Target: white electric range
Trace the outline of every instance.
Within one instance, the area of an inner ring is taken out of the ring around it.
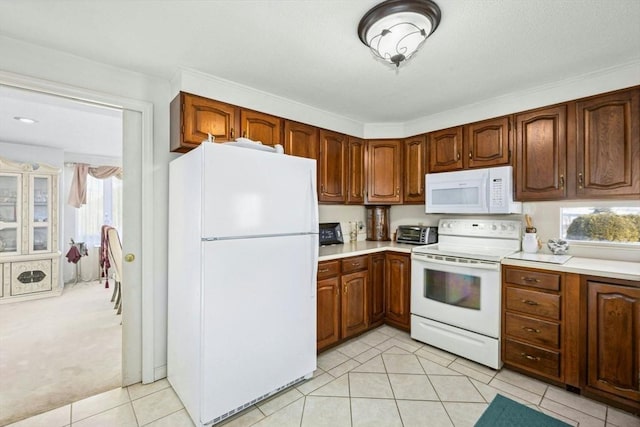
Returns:
[[[415,339],[496,369],[502,365],[500,358],[500,332],[501,290],[500,262],[503,258],[520,250],[522,222],[515,220],[465,219],[441,219],[438,228],[439,243],[414,248],[412,252],[411,307],[411,336]]]

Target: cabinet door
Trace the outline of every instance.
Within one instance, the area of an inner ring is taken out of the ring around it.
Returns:
[[[348,166],[347,204],[364,204],[365,199],[364,194],[364,190],[365,186],[364,182],[365,178],[364,166],[365,148],[365,141],[361,139],[352,137],[348,137],[348,158],[347,162]]]
[[[588,376],[587,380],[589,386],[612,394],[639,402],[640,394],[640,288],[636,288],[597,282],[587,281],[588,295]]]
[[[286,154],[313,159],[318,159],[319,143],[318,129],[312,126],[286,120],[284,126],[284,149]]]
[[[23,189],[22,174],[16,173],[0,173],[0,257],[4,255],[16,255],[22,253],[22,226],[24,220],[22,217],[22,205]]]
[[[321,202],[345,203],[346,199],[346,170],[347,138],[345,135],[320,129],[320,136],[319,180],[318,187],[319,194],[318,199]]]
[[[29,231],[29,253],[35,253],[50,252],[52,249],[51,241],[52,227],[52,177],[45,175],[30,175],[30,200]]]
[[[317,349],[320,350],[338,341],[340,337],[340,289],[339,276],[329,278],[317,281]]]
[[[407,330],[410,328],[410,257],[407,255],[387,253],[386,257],[385,274],[385,301],[386,321],[395,326]]]
[[[607,197],[640,195],[640,88],[576,102],[577,133],[577,185],[576,196],[581,197]]]
[[[516,199],[523,201],[546,200],[560,199],[566,196],[565,178],[566,172],[567,138],[566,134],[567,114],[567,105],[555,106],[516,115],[516,162],[517,166],[516,179]]]
[[[181,92],[170,104],[170,147],[172,152],[186,152],[198,146],[202,141],[207,139],[209,133],[214,137],[216,142],[235,140],[239,135],[237,131],[239,117],[238,108],[232,105]]]
[[[510,163],[509,124],[509,117],[501,117],[476,123],[465,125],[465,135],[464,139],[466,150],[465,163],[465,167],[472,168],[479,168],[503,165],[507,165]]]
[[[342,276],[342,337],[343,339],[368,329],[368,309],[367,300],[368,278],[367,270],[348,274]]]
[[[425,184],[426,162],[426,139],[424,135],[414,137],[404,140],[404,203],[425,203]]]
[[[242,109],[240,113],[241,121],[241,136],[256,141],[260,141],[264,145],[273,146],[277,144],[282,144],[282,119],[262,113],[249,110]]]
[[[399,140],[369,140],[367,148],[367,204],[401,204],[403,199],[402,182],[402,142]]]
[[[433,132],[429,134],[429,165],[428,172],[430,173],[451,171],[463,169],[463,161],[462,157],[463,143],[463,126],[456,127]]]
[[[370,306],[369,313],[370,325],[380,322],[384,319],[385,311],[385,303],[384,296],[385,290],[384,286],[385,278],[385,254],[376,254],[370,256],[369,268],[370,290],[369,296]]]

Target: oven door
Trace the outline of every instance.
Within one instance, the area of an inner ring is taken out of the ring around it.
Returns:
[[[470,266],[470,260],[452,261],[458,259],[451,257],[438,257],[444,259],[430,259],[427,255],[412,253],[411,306],[412,314],[471,331],[490,337],[500,338],[500,262],[477,262]]]

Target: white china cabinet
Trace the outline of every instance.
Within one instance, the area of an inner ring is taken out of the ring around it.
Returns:
[[[59,276],[60,252],[58,246],[58,203],[59,169],[42,163],[36,164],[15,162],[0,157],[0,303],[60,294]]]

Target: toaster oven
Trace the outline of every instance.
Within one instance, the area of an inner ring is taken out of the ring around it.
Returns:
[[[396,241],[400,243],[406,243],[419,245],[423,245],[437,243],[438,239],[438,228],[435,226],[409,225],[400,225],[397,230]]]

